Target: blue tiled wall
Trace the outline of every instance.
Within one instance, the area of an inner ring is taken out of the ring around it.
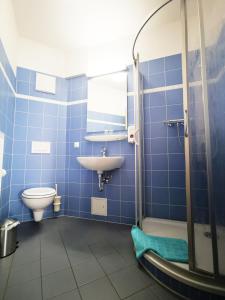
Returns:
[[[67,82],[68,89],[67,94],[67,98],[69,102],[72,101],[78,100],[87,99],[87,77],[84,75],[80,75],[82,76],[76,76],[68,79]]]
[[[134,149],[133,145],[128,144],[127,141],[106,143],[90,142],[83,140],[86,133],[87,102],[76,105],[72,105],[68,107],[67,116],[67,173],[67,189],[68,205],[66,214],[68,215],[107,221],[122,223],[134,223],[134,213],[135,215],[134,205]],[[108,150],[108,155],[123,155],[125,158],[125,162],[121,169],[112,172],[112,179],[108,185],[106,185],[103,192],[98,192],[98,182],[97,173],[85,169],[80,166],[76,159],[77,156],[96,155],[100,155],[101,147],[106,146]],[[102,197],[107,197],[108,201],[108,217],[103,217],[95,216],[91,215],[90,198],[91,196]],[[80,142],[80,148],[76,149],[72,146],[74,142]]]
[[[18,96],[15,101],[15,108],[14,125],[12,170],[10,204],[8,214],[23,221],[32,220],[31,211],[25,207],[21,200],[21,192],[26,188],[40,186],[53,186],[57,182],[59,186],[59,192],[63,197],[63,204],[61,214],[122,223],[134,223],[135,212],[134,167],[134,145],[128,144],[126,140],[106,143],[85,142],[87,109],[87,79],[85,75],[67,79],[57,78],[55,95],[35,91],[35,71],[19,67],[14,85]],[[180,55],[175,55],[142,63],[141,68],[144,82],[145,138],[145,215],[162,218],[185,219],[184,163],[183,147],[182,142],[183,128],[180,128],[181,146],[179,142],[176,128],[169,128],[162,123],[167,119],[182,118],[182,89],[178,86],[182,81]],[[125,157],[125,161],[121,169],[112,172],[112,179],[103,192],[98,192],[97,173],[86,170],[78,164],[76,157],[84,155],[100,155],[101,146],[106,146],[110,155],[121,155]],[[92,216],[90,210],[90,196],[107,197],[108,201],[108,217]],[[40,155],[31,153],[31,140],[46,141],[51,141],[51,154],[44,154]],[[128,98],[128,125],[134,124],[134,103],[132,93]],[[128,92],[133,92],[132,73],[132,67],[128,67]],[[45,217],[52,217],[52,206],[45,211]],[[74,142],[79,142],[79,148],[74,148]],[[43,102],[40,98],[46,99],[50,103]],[[27,96],[37,97],[27,100]],[[172,89],[165,91],[166,87]],[[40,101],[34,101],[39,97]],[[55,100],[64,102],[53,102]],[[151,90],[156,88],[160,90]]]
[[[11,191],[9,215],[24,221],[32,219],[31,213],[22,202],[20,195],[23,190],[30,187],[49,186],[53,187],[56,182],[58,185],[59,192],[65,199],[65,172],[66,150],[66,106],[48,103],[39,102],[23,99],[16,99],[14,133],[12,171]],[[31,154],[31,144],[32,140],[37,141],[49,141],[51,144],[51,154]],[[52,206],[45,210],[45,217],[52,217]],[[61,214],[64,214],[64,201],[63,203]]]
[[[8,59],[1,41],[0,42],[0,62],[3,69],[4,70],[0,69],[0,131],[4,133],[5,136],[4,147],[3,168],[6,170],[7,174],[2,180],[0,200],[0,220],[8,216],[9,205],[10,191],[11,168],[12,156],[13,132],[14,109],[15,105],[15,98],[11,86],[15,88],[15,76],[11,67],[9,63]],[[8,83],[3,73],[5,71],[9,79]]]
[[[143,81],[144,89],[168,87],[161,91],[146,91],[144,95],[144,143],[145,165],[145,201],[144,210],[146,216],[179,220],[186,220],[185,178],[184,152],[183,135],[183,125],[170,127],[166,126],[163,122],[166,120],[183,118],[183,91],[179,86],[182,82],[181,54],[165,57],[150,61],[141,64],[141,73],[143,77]],[[167,90],[169,86],[172,90]]]
[[[163,122],[168,119],[183,118],[182,93],[182,89],[175,86],[182,83],[181,68],[181,55],[176,55],[142,63],[141,67],[144,83],[144,89],[155,88],[161,88],[165,90],[165,86],[174,86],[172,90],[160,92],[150,92],[145,94],[144,99],[145,123],[145,164],[146,168],[145,177],[145,215],[155,217],[182,220],[186,220],[185,189],[184,168],[183,127],[179,127],[180,133],[180,141],[179,143],[177,128],[168,128]],[[133,222],[134,218],[134,147],[125,141],[109,143],[93,143],[83,140],[86,133],[86,119],[87,103],[69,106],[67,118],[68,122],[67,128],[68,130],[68,171],[67,177],[68,183],[68,214],[91,218],[95,218],[90,213],[90,196],[108,197],[109,203],[109,217],[96,217],[98,218],[118,222]],[[99,155],[102,146],[106,146],[109,151],[109,155],[121,155],[125,156],[125,163],[121,169],[113,172],[113,179],[111,183],[105,187],[105,192],[98,193],[97,178],[97,174],[86,170],[81,167],[74,158],[77,156],[88,155]],[[134,123],[134,117],[133,96],[128,96],[128,122],[130,125]],[[82,86],[87,86],[83,77],[81,79],[75,78],[73,83],[78,90],[82,90]],[[132,67],[128,67],[128,91],[133,92],[132,75]],[[80,144],[80,149],[74,149],[73,144],[77,140]],[[85,99],[86,94],[83,90],[84,97],[80,99]]]
[[[134,195],[134,146],[124,141],[105,143],[93,143],[83,140],[86,134],[87,98],[87,77],[81,76],[65,80],[61,78],[57,78],[57,92],[55,96],[50,94],[35,92],[34,87],[35,71],[18,68],[17,73],[17,93],[25,95],[57,100],[74,101],[68,106],[39,102],[18,98],[16,102],[14,134],[12,188],[9,215],[24,220],[28,220],[32,218],[30,211],[24,206],[20,198],[20,194],[23,189],[33,186],[52,185],[57,182],[63,198],[63,207],[62,214],[109,221],[127,223],[134,223],[135,210]],[[175,128],[167,128],[162,122],[169,118],[182,118],[182,89],[171,89],[171,91],[155,92],[147,93],[144,97],[145,119],[145,131],[146,193],[145,212],[146,216],[179,219],[185,219],[184,167],[183,146],[179,144]],[[181,84],[181,76],[180,55],[177,55],[147,62],[142,64],[142,71],[144,82],[144,89],[151,88],[164,88],[166,84],[171,85]],[[125,162],[121,169],[112,172],[113,177],[111,182],[105,188],[104,192],[98,192],[97,174],[82,168],[75,159],[79,155],[99,155],[102,146],[106,146],[110,155],[121,155],[125,156]],[[108,197],[108,217],[93,216],[90,212],[90,196]],[[31,154],[31,140],[51,141],[52,145],[52,151],[50,155],[39,155]],[[134,122],[133,96],[128,96],[128,122],[131,126]],[[128,90],[132,93],[132,68],[129,66],[128,79]],[[44,216],[52,216],[52,209],[50,206]],[[80,148],[74,148],[74,142],[80,142]],[[67,94],[65,99],[65,87],[67,87]],[[179,134],[183,134],[182,127]]]
[[[56,77],[56,90],[55,94],[47,93],[38,91],[35,89],[36,77],[36,71],[25,68],[18,67],[17,69],[16,80],[16,90],[18,94],[29,96],[33,96],[37,97],[50,99],[54,100],[65,101],[67,98],[68,85],[67,87],[68,81],[64,78],[60,77]]]

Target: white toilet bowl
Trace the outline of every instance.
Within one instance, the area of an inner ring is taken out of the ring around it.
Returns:
[[[25,190],[22,194],[22,199],[25,205],[29,208],[33,210],[33,212],[34,220],[37,222],[41,221],[43,217],[44,209],[52,203],[56,194],[56,193],[55,189],[51,188],[41,187],[39,188],[33,188]]]

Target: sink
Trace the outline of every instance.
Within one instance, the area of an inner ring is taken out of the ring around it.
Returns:
[[[115,169],[120,168],[122,164],[124,161],[124,157],[118,156],[102,156],[96,157],[93,156],[89,157],[77,157],[78,162],[85,168],[90,170],[97,171],[99,175],[105,171],[109,171]]]

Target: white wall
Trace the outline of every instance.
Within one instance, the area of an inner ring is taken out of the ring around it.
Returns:
[[[19,48],[18,46],[17,65],[23,67],[50,74],[57,76],[65,77],[65,53],[61,50],[55,48],[51,48],[45,45],[32,40],[20,37],[18,42]]]
[[[92,75],[95,75],[118,70],[128,65],[132,64],[132,48],[134,36],[118,40],[113,43],[108,44],[97,47],[87,48],[89,49],[79,49],[66,54],[66,75],[68,76],[85,73]],[[181,52],[181,25],[179,21],[172,23],[150,27],[142,33],[138,42],[136,49],[139,52],[141,61],[158,58],[164,56],[166,56]]]
[[[119,70],[123,68],[130,63],[131,51],[131,43],[129,39],[124,39],[113,43],[107,44],[101,46],[88,48],[84,49],[78,49],[67,53],[66,58],[66,73],[68,77],[74,74],[80,74],[85,73],[90,76]]]
[[[92,47],[80,49],[75,49],[70,51],[64,52],[55,48],[50,48],[44,45],[28,39],[23,38],[19,38],[18,59],[17,65],[24,67],[51,74],[55,75],[68,77],[81,74],[95,75],[119,70],[132,63],[132,47],[134,36],[125,38],[113,42],[96,47]],[[162,25],[149,26],[140,37],[136,50],[139,51],[141,61],[158,58],[164,56],[170,55],[181,52],[181,26],[180,22],[174,22]]]
[[[16,25],[14,13],[11,1],[9,0],[0,0],[0,37],[1,39],[9,59],[15,73],[17,63],[17,59],[18,39],[17,27]]]
[[[55,48],[51,48],[36,41],[18,36],[11,0],[0,0],[0,35],[14,70],[19,66],[24,67],[59,76],[67,77],[85,73],[92,75],[118,70],[132,63],[132,54],[131,52],[135,31],[133,36],[122,38],[113,42],[99,46],[72,50],[68,52]],[[161,25],[156,22],[151,22],[141,35],[136,48],[140,53],[140,58],[142,61],[181,52],[181,27],[180,22],[172,22]]]

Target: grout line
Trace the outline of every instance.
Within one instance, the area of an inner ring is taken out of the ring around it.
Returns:
[[[109,276],[103,268],[97,257],[93,252],[89,244],[88,247],[95,258],[97,260],[98,264],[102,270],[105,275],[106,279],[107,278],[111,285],[113,289],[116,293],[118,296],[120,300],[121,298],[119,294],[113,284]],[[117,250],[112,246],[111,242],[110,244],[115,251]],[[107,242],[109,241],[107,240],[106,240]]]
[[[124,298],[121,298],[119,294],[113,284],[110,278],[110,276],[116,273],[120,272],[125,269],[127,269],[134,266],[139,262],[137,261],[134,262],[136,263],[130,263],[123,267],[117,270],[112,272],[109,274],[105,271],[100,262],[96,255],[95,256],[92,250],[88,244],[88,246],[101,268],[105,274],[107,279],[109,280],[111,285],[116,292],[119,298],[121,299],[125,299],[130,297],[138,293],[143,290],[154,284],[150,284],[149,286],[135,292],[128,296]],[[125,257],[120,253],[118,249],[114,247],[115,246],[111,244],[110,240],[106,240],[108,239],[104,240],[106,241],[110,244],[114,251],[118,253],[121,258],[125,261]],[[103,255],[101,258],[107,256],[111,254],[110,252],[109,254]],[[123,236],[119,231],[119,235],[120,234],[122,238]]]
[[[4,288],[3,297],[3,299],[5,299],[7,290],[8,288],[9,279],[12,269],[12,267],[14,259],[15,253],[13,253],[13,257],[9,267],[7,278]]]
[[[43,239],[39,238],[40,244],[40,268],[41,282],[41,292],[42,300],[44,299],[43,292],[43,283],[42,268],[42,240]]]
[[[60,229],[58,225],[58,222],[56,222],[57,226],[57,230],[61,240],[67,256],[67,258],[69,262],[70,268],[74,278],[74,280],[76,284],[79,295],[81,299],[82,300],[83,298],[80,291],[77,280],[76,279],[72,266],[71,262],[69,258],[68,252],[63,239]]]

